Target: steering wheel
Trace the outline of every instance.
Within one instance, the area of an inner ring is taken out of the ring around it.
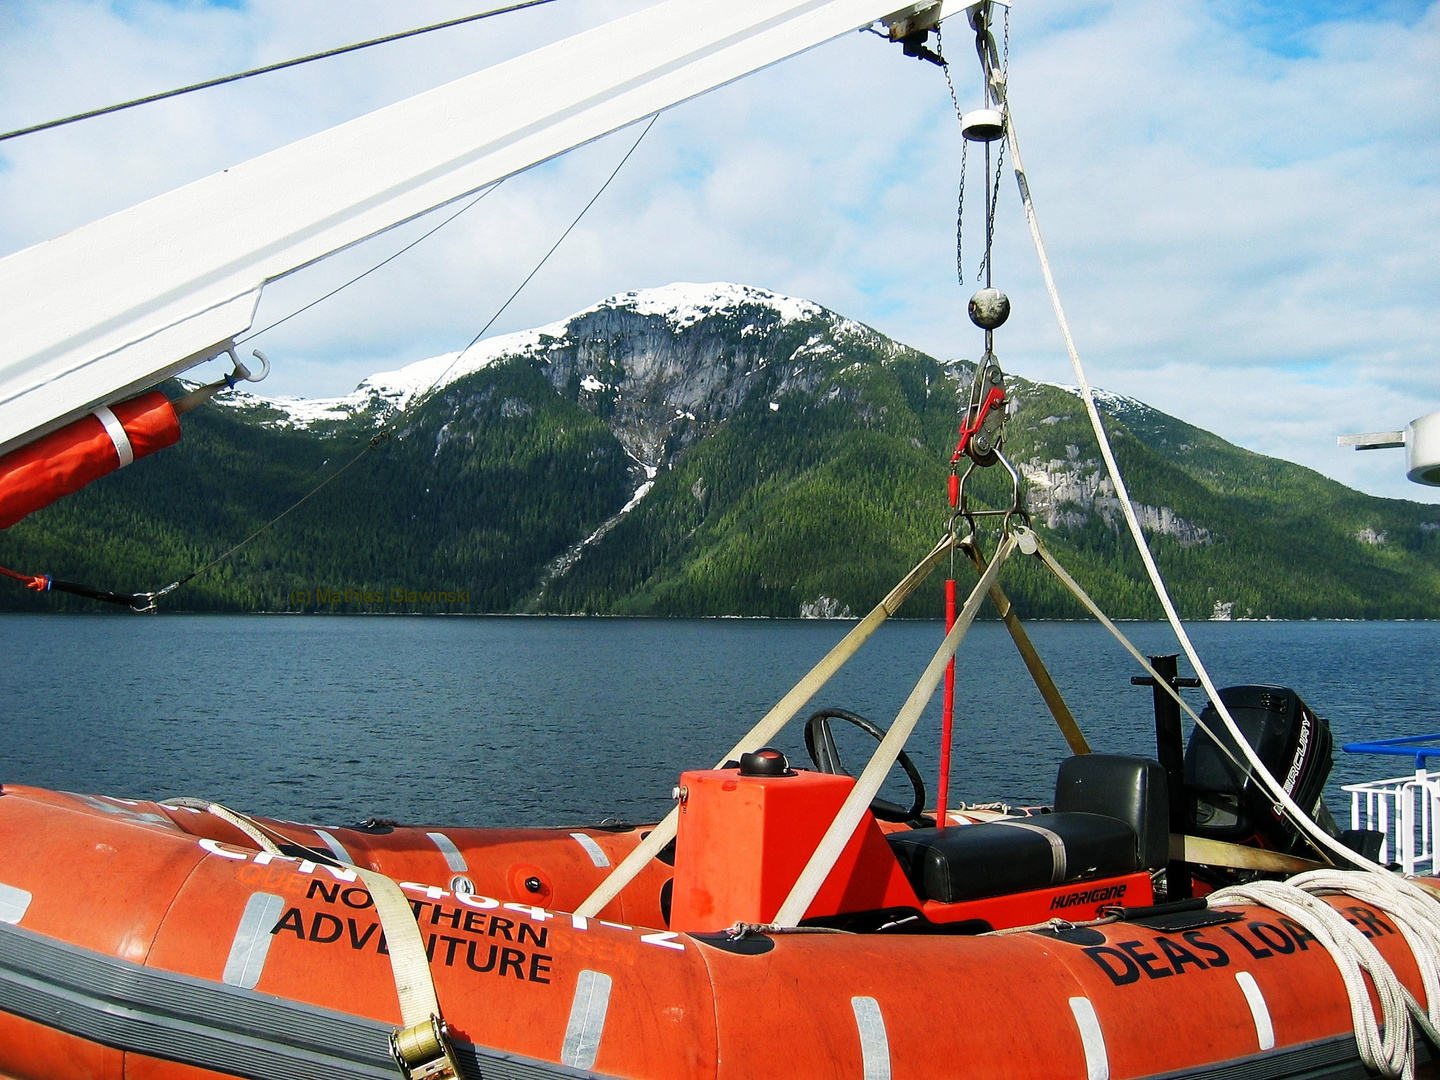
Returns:
[[[871,721],[855,713],[842,709],[830,708],[817,711],[807,719],[804,734],[806,749],[815,767],[823,773],[851,776],[843,766],[830,724],[831,718],[844,720],[857,727],[878,741],[883,739],[886,732]],[[902,750],[898,756],[898,762],[906,773],[914,793],[914,800],[908,808],[878,797],[872,801],[871,810],[876,818],[893,822],[919,822],[927,820],[923,813],[926,803],[926,789],[920,773],[908,755]]]

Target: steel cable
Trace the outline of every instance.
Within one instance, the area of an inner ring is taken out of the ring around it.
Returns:
[[[0,142],[102,116],[218,86],[340,55],[548,3],[554,0],[523,0],[506,6],[322,51],[213,79],[21,128],[0,134]]]

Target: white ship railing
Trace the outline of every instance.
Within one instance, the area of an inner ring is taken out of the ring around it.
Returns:
[[[1430,735],[1410,738],[1346,744],[1343,748],[1346,752],[1413,757],[1416,771],[1410,775],[1341,786],[1351,797],[1350,828],[1377,831],[1384,837],[1378,861],[1385,864],[1396,862],[1407,875],[1420,871],[1437,874],[1435,834],[1436,824],[1440,819],[1440,777],[1427,770],[1427,756],[1440,754],[1440,748],[1417,744],[1436,741],[1440,736]]]
[[[1350,828],[1380,831],[1384,836],[1379,861],[1383,863],[1398,862],[1405,874],[1414,874],[1419,866],[1429,873],[1435,873],[1434,823],[1440,815],[1440,778],[1420,770],[1414,775],[1347,785],[1342,786],[1351,796]]]

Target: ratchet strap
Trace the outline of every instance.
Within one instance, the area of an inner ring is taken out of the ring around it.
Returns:
[[[402,1026],[390,1034],[391,1051],[407,1080],[462,1080],[449,1040],[447,1026],[440,1007],[425,947],[411,904],[395,880],[377,871],[346,864],[307,848],[305,858],[354,871],[369,890],[384,934],[401,1012]],[[216,803],[206,801],[200,804],[211,814],[236,828],[271,855],[288,857],[264,825],[247,816]],[[288,844],[290,839],[273,833]]]

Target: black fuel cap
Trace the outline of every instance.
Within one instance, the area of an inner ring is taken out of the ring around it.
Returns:
[[[743,754],[740,759],[740,776],[784,776],[793,775],[786,757],[780,750],[766,747],[753,752]]]

